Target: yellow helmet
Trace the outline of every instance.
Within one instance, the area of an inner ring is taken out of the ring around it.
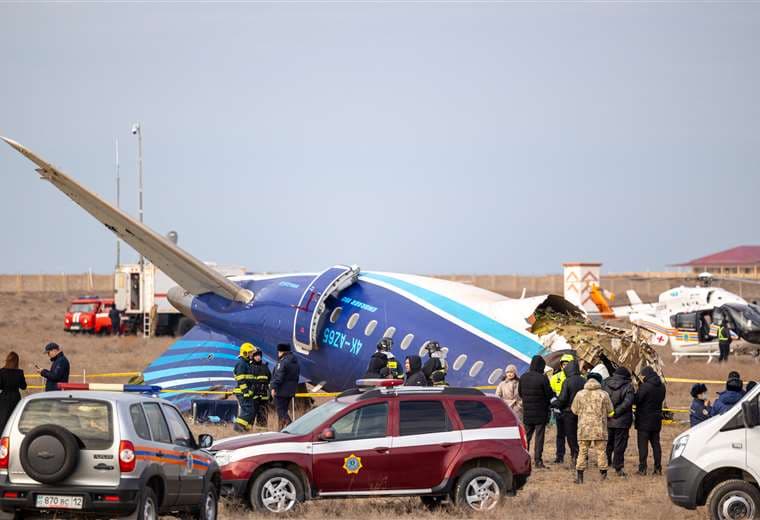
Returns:
[[[252,343],[246,342],[241,345],[239,355],[242,356],[247,356],[252,352],[256,350],[256,348]]]

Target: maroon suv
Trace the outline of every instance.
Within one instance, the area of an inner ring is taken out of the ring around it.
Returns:
[[[423,502],[432,507],[448,499],[466,509],[481,511],[493,509],[504,496],[513,494],[524,485],[532,470],[523,428],[508,406],[499,399],[473,389],[442,387],[396,387],[348,391],[304,415],[280,432],[252,434],[221,440],[212,447],[222,472],[223,494],[242,498],[257,510],[273,513],[289,513],[298,503],[312,499],[381,496],[420,496]]]

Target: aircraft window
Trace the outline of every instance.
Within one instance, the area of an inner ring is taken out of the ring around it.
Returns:
[[[466,361],[468,356],[465,354],[461,354],[463,355],[458,356],[453,364],[453,369],[455,370],[459,370],[462,368]]]
[[[471,368],[469,372],[470,377],[476,377],[483,367],[484,364],[483,361],[476,361]]]
[[[336,307],[332,312],[330,316],[330,322],[334,324],[335,323],[336,323],[339,318],[341,314],[342,308],[340,307]]]
[[[391,326],[387,328],[383,335],[384,338],[392,338],[396,331],[396,328]]]
[[[495,384],[502,374],[502,369],[498,368],[497,367],[490,375],[488,379],[489,384],[493,385],[494,384]]]
[[[359,314],[355,313],[350,316],[350,317],[347,323],[347,328],[350,330],[354,328],[359,320]]]
[[[373,320],[369,322],[365,328],[365,336],[370,336],[374,331],[378,323],[377,320]]]
[[[405,336],[402,341],[400,347],[403,351],[404,350],[408,349],[410,345],[414,338],[414,335],[410,333]]]
[[[426,353],[426,349],[427,345],[431,342],[428,340],[424,342],[420,348],[419,352],[419,356],[422,357],[424,357]]]

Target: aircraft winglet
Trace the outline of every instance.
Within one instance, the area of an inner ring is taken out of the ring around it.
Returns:
[[[254,295],[250,290],[242,288],[165,238],[110,204],[78,183],[24,146],[11,139],[0,136],[0,138],[38,166],[37,172],[119,237],[143,255],[187,291],[197,295],[210,292],[231,300],[248,303],[253,300]]]

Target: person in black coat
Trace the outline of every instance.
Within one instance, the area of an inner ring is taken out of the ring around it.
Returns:
[[[277,349],[279,359],[272,376],[271,385],[271,392],[275,401],[275,405],[278,417],[279,429],[283,429],[293,421],[290,417],[288,408],[291,400],[296,395],[300,374],[300,368],[295,355],[291,352],[291,348],[289,344],[278,344]]]
[[[422,361],[419,355],[411,355],[406,357],[405,364],[405,379],[404,386],[429,386],[429,383],[422,370]]]
[[[10,352],[7,356],[4,367],[0,371],[0,434],[2,433],[13,411],[21,398],[20,390],[25,390],[27,386],[23,370],[19,369],[19,358],[18,354],[14,352]]]
[[[111,322],[111,335],[121,335],[121,312],[119,311],[114,303],[109,311],[109,318]]]
[[[50,370],[46,369],[40,370],[40,375],[46,379],[45,387],[45,391],[54,391],[58,390],[57,383],[69,383],[70,365],[68,360],[61,350],[58,344],[54,343],[50,343],[46,345],[45,350],[52,364]]]
[[[692,386],[690,393],[693,399],[690,408],[690,426],[692,427],[705,421],[711,416],[712,407],[710,402],[707,398],[708,389],[703,383],[697,383]]]
[[[585,387],[586,379],[581,375],[578,361],[574,360],[566,365],[563,369],[566,377],[559,395],[555,404],[562,411],[558,419],[563,422],[566,439],[569,445],[574,468],[578,457],[579,448],[577,436],[578,422],[578,418],[571,410],[572,403],[577,393]]]
[[[629,431],[633,421],[633,414],[632,409],[635,398],[635,394],[631,379],[631,375],[628,369],[621,367],[616,369],[612,376],[605,381],[604,388],[610,396],[614,409],[613,413],[608,419],[608,441],[606,451],[608,460],[618,476],[625,477],[624,466],[624,456],[629,438]]]
[[[528,445],[528,448],[535,432],[536,441],[534,447],[534,459],[536,468],[545,468],[542,458],[546,425],[549,421],[550,405],[551,400],[555,397],[544,371],[546,363],[542,356],[537,355],[532,358],[529,370],[520,377],[518,392],[523,402],[523,422],[525,426]]]
[[[388,371],[388,359],[386,354],[380,350],[380,345],[378,345],[378,350],[371,356],[364,378],[371,379],[379,379],[384,378]]]
[[[651,367],[647,365],[641,372],[643,381],[635,395],[636,412],[635,417],[635,427],[637,431],[637,443],[639,455],[639,462],[638,475],[646,475],[647,471],[648,445],[652,445],[652,450],[655,475],[662,474],[661,460],[662,456],[660,441],[660,434],[663,416],[662,411],[666,393],[666,389],[662,380]]]

